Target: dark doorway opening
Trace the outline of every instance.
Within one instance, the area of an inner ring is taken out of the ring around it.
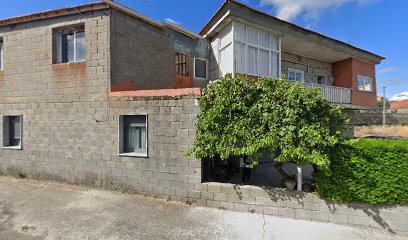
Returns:
[[[216,182],[236,184],[242,184],[243,168],[243,162],[241,157],[233,157],[227,160],[222,160],[217,157],[212,158],[206,158],[202,160],[202,178],[203,182]],[[248,185],[263,186],[267,187],[284,188],[285,184],[284,180],[280,173],[276,169],[274,165],[278,163],[274,161],[275,157],[264,157],[259,160],[259,164],[252,169],[250,180],[245,184]],[[295,164],[291,163],[283,163],[283,169],[289,176],[295,176],[297,172],[297,168]],[[312,181],[313,167],[307,164],[303,166],[303,179]]]

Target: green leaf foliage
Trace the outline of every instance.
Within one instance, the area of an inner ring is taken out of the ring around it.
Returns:
[[[342,134],[346,121],[342,108],[330,104],[321,97],[320,89],[307,89],[300,83],[296,83],[283,80],[265,78],[255,81],[244,78],[233,78],[229,75],[222,79],[210,83],[199,101],[201,112],[198,117],[196,138],[192,148],[189,153],[200,159],[214,156],[217,152],[223,159],[227,159],[231,156],[238,156],[247,155],[253,157],[255,164],[259,157],[267,155],[274,155],[278,148],[281,153],[277,159],[278,162],[293,162],[299,165],[309,163],[321,167],[329,166],[328,150],[342,139]]]
[[[408,140],[361,139],[357,140],[350,140],[338,145],[331,151],[330,155],[331,163],[328,169],[322,171],[318,171],[315,175],[316,186],[321,197],[337,202],[360,202],[373,204],[384,203],[393,204],[408,203]]]

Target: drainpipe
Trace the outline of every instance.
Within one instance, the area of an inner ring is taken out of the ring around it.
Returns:
[[[301,192],[302,190],[302,166],[301,167],[297,166],[297,191]]]

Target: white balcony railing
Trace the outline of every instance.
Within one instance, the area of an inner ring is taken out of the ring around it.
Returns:
[[[345,104],[351,104],[351,94],[352,90],[348,88],[339,87],[335,86],[325,85],[310,83],[304,83],[307,88],[309,88],[313,89],[318,88],[322,89],[322,94],[325,99],[332,103]]]

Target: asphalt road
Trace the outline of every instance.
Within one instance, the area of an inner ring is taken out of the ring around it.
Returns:
[[[311,239],[316,240],[357,239],[407,239],[402,236],[397,236],[384,232],[324,223],[319,223],[281,218],[257,214],[235,212],[201,207],[189,206],[185,204],[153,199],[135,195],[129,195],[62,184],[24,180],[18,180],[7,177],[0,177],[0,240],[27,239],[31,240],[44,239],[189,239],[275,239],[283,240],[288,239]]]

